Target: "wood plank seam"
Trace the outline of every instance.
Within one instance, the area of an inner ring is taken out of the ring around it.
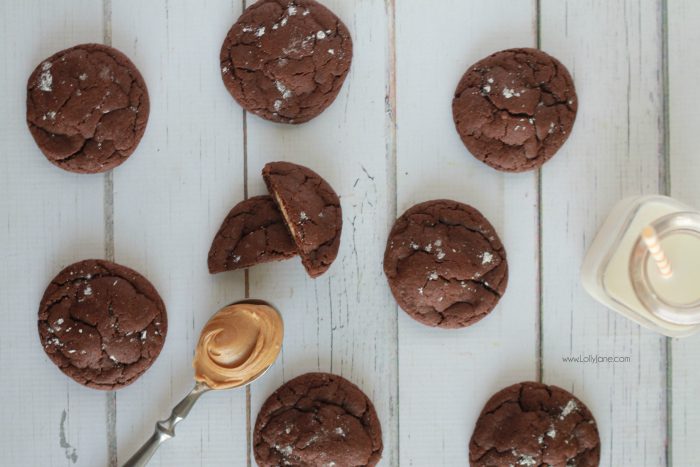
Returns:
[[[252,467],[252,432],[253,428],[252,421],[252,395],[250,386],[246,386],[245,390],[246,396],[246,467]],[[248,199],[249,194],[248,177],[248,145],[247,122],[247,111],[242,108],[242,125],[243,145],[242,143],[243,157],[244,199]],[[249,268],[244,271],[245,293],[245,298],[250,298],[250,287]],[[241,10],[245,11],[247,4],[246,0],[241,0]]]
[[[104,220],[105,224],[104,229],[104,249],[105,259],[109,261],[115,261],[114,234],[114,186],[113,171],[108,171],[104,177]],[[118,462],[117,455],[116,410],[116,392],[110,391],[105,394],[106,425],[106,429],[108,453],[108,464],[112,467],[116,467]],[[111,47],[112,41],[111,6],[111,0],[103,0],[103,44]]]
[[[253,428],[252,419],[252,394],[250,386],[246,386],[245,390],[246,394],[246,467],[252,467],[252,432]],[[248,112],[242,108],[243,163],[244,191],[244,199],[248,199],[249,194],[248,177],[248,147],[247,118]],[[250,283],[249,268],[244,271],[245,291],[245,298],[250,298]],[[247,0],[241,0],[241,11],[245,11],[247,4]]]
[[[396,115],[397,109],[396,92],[396,17],[395,0],[385,0],[385,14],[387,39],[386,76],[385,121],[386,172],[388,193],[387,198],[387,231],[390,231],[392,225],[397,216],[398,197],[397,182],[398,175],[397,168],[397,132]],[[400,353],[398,347],[400,342],[399,311],[398,305],[394,305],[393,310],[396,316],[395,322],[396,348],[395,370],[396,374],[395,406],[396,420],[395,440],[394,445],[396,464],[400,466],[400,442],[401,438],[400,433],[401,426],[400,419],[400,394],[399,390],[400,368]],[[391,459],[392,453],[388,453]]]
[[[671,171],[670,134],[670,110],[669,95],[670,91],[669,68],[669,54],[668,50],[669,44],[668,21],[668,0],[660,0],[660,30],[661,44],[662,116],[660,124],[661,128],[661,146],[659,154],[660,162],[659,193],[671,196]],[[665,458],[667,466],[673,466],[673,379],[672,338],[666,338],[665,343],[666,389],[665,387],[666,435]]]
[[[543,383],[544,376],[543,355],[543,326],[544,316],[543,271],[543,260],[542,239],[543,223],[542,200],[543,193],[542,186],[542,169],[538,168],[536,172],[537,210],[537,225],[536,242],[535,247],[537,251],[537,276],[536,280],[538,303],[537,331],[536,344],[536,380]],[[534,24],[536,48],[541,50],[541,0],[535,0],[535,26]]]
[[[252,426],[251,403],[251,390],[250,386],[246,386],[246,458],[247,466],[251,467],[252,463],[251,447],[252,441]],[[247,131],[247,111],[242,109],[243,117],[242,123],[243,139],[243,154],[244,176],[244,199],[248,199],[248,176]],[[250,284],[249,271],[247,268],[244,273],[245,289],[245,299],[250,298]],[[244,10],[245,8],[245,0],[242,0]]]

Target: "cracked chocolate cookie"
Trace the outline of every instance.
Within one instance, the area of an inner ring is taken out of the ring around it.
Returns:
[[[303,123],[317,116],[334,101],[348,73],[352,58],[352,41],[348,29],[336,15],[315,0],[260,0],[246,9],[227,34],[220,53],[221,72],[225,86],[238,103],[245,109],[265,119],[282,123]]]
[[[297,249],[280,212],[271,197],[266,195],[251,198],[236,205],[228,214],[214,239],[209,252],[208,261],[208,267],[211,274],[238,269],[247,268],[260,263],[283,260],[297,255]]]
[[[486,404],[477,421],[469,446],[470,467],[518,466],[595,467],[599,466],[600,452],[600,440],[594,417],[584,404],[570,393],[556,386],[549,386],[535,382],[522,382],[508,387],[495,394]]]
[[[29,77],[27,99],[27,120],[30,131],[39,147],[49,161],[65,170],[78,173],[98,173],[110,170],[121,164],[132,154],[144,133],[149,113],[149,101],[145,82],[134,65],[124,54],[113,48],[97,44],[83,44],[58,52],[42,62]]]
[[[311,277],[316,277],[326,272],[337,256],[339,248],[342,226],[342,212],[338,196],[329,184],[315,172],[306,167],[286,162],[273,162],[265,165],[262,174],[269,191],[280,209],[300,255],[304,266]]]
[[[571,132],[576,116],[578,104],[573,81],[567,69],[556,59],[537,49],[524,48],[500,51],[483,59],[471,66],[462,78],[456,90],[452,106],[454,122],[462,141],[474,157],[496,169],[509,172],[520,172],[538,168],[553,156],[565,142]]]
[[[48,356],[61,371],[80,384],[97,389],[109,390],[118,389],[132,383],[151,366],[162,349],[167,331],[167,318],[165,306],[156,290],[147,279],[135,271],[117,264],[101,260],[86,260],[71,265],[60,272],[48,286],[41,301],[38,316],[38,328],[41,342]]]
[[[358,387],[342,377],[326,373],[308,373],[289,381],[274,392],[263,405],[257,417],[253,437],[254,456],[257,464],[262,467],[287,465],[303,467],[355,467],[376,465],[381,457],[383,447],[380,423],[372,403]]]
[[[478,210],[465,204],[449,200],[432,200],[415,205],[398,218],[389,235],[384,257],[384,269],[392,292],[400,307],[416,320],[426,325],[447,328],[456,328],[470,326],[486,316],[496,305],[505,291],[508,278],[508,271],[505,249],[491,224]]]

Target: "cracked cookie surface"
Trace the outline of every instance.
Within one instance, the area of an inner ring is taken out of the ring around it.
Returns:
[[[280,212],[271,197],[265,195],[251,198],[236,205],[228,214],[214,239],[209,252],[208,261],[209,270],[212,274],[230,270],[247,268],[260,263],[283,260],[297,255],[297,249]]]
[[[478,419],[469,446],[470,467],[506,466],[596,467],[600,464],[600,441],[595,419],[587,407],[569,392],[557,387],[534,382],[525,382],[510,386],[498,392],[487,402]]]
[[[512,172],[520,172],[538,168],[552,157],[565,142],[572,130],[578,107],[578,102],[573,81],[567,69],[556,58],[536,49],[523,48],[505,50],[493,54],[472,65],[462,78],[456,90],[452,105],[454,122],[461,139],[473,156],[497,170]]]
[[[496,305],[507,287],[508,271],[505,249],[491,224],[478,210],[465,204],[449,200],[432,200],[415,205],[398,218],[389,235],[384,257],[384,269],[392,292],[399,305],[413,318],[426,325],[447,328],[454,328],[470,326],[486,316]]]
[[[56,53],[38,65],[29,78],[27,86],[27,121],[30,131],[39,147],[48,160],[60,168],[77,173],[98,173],[107,171],[121,164],[132,154],[144,133],[149,113],[149,100],[145,82],[134,65],[124,54],[113,48],[98,44],[83,44]]]
[[[228,33],[221,50],[220,59],[222,78],[229,92],[243,108],[265,119],[282,123],[303,123],[317,116],[334,101],[348,73],[352,58],[352,41],[348,29],[336,15],[318,2],[311,0],[261,0],[246,9]]]
[[[380,459],[383,447],[380,423],[372,402],[356,385],[339,376],[326,373],[308,373],[291,380],[276,390],[266,401],[258,414],[254,430],[253,441],[255,460],[259,466],[268,467],[285,465],[303,467],[346,467],[375,466]]]
[[[265,165],[262,174],[268,189],[284,217],[287,226],[295,242],[305,268],[311,277],[317,277],[326,272],[336,258],[339,249],[342,227],[342,212],[339,199],[332,187],[318,174],[307,167],[287,162],[272,162]]]
[[[38,327],[41,343],[50,359],[67,375],[79,383],[92,388],[107,390],[117,389],[129,385],[148,369],[158,356],[163,346],[167,331],[167,316],[165,307],[156,290],[148,280],[137,272],[123,266],[103,260],[86,260],[68,266],[55,277],[47,288],[41,302],[38,315]]]

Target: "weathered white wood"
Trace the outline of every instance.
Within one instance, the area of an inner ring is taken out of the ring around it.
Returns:
[[[131,57],[145,77],[151,97],[151,116],[144,140],[130,160],[114,172],[114,236],[117,261],[141,271],[158,287],[168,307],[171,328],[161,358],[138,382],[116,394],[116,427],[119,462],[124,462],[191,386],[191,356],[201,326],[216,309],[245,295],[244,273],[208,276],[205,255],[225,212],[244,197],[244,147],[248,154],[248,195],[266,192],[259,174],[265,161],[286,160],[308,165],[326,177],[341,195],[345,225],[340,254],[330,272],[315,281],[308,278],[298,260],[256,267],[249,271],[250,296],[268,299],[282,310],[286,326],[285,348],[278,365],[251,389],[251,419],[247,421],[245,391],[207,394],[153,461],[154,465],[246,465],[246,431],[266,397],[280,384],[306,371],[332,371],[353,380],[374,399],[384,429],[384,465],[466,465],[468,441],[478,414],[489,395],[507,384],[537,378],[539,347],[538,199],[536,174],[502,175],[471,158],[453,129],[449,102],[460,76],[473,61],[501,48],[536,45],[536,1],[324,0],[350,27],[356,48],[352,71],[337,100],[320,118],[298,127],[275,125],[247,115],[247,149],[244,145],[244,114],[221,84],[218,55],[223,36],[241,12],[241,0],[190,2],[106,1],[108,22],[103,25],[102,1],[0,2],[1,44],[0,99],[4,104],[0,125],[0,306],[7,331],[0,336],[0,370],[15,377],[2,391],[0,440],[2,465],[75,465],[104,465],[109,455],[108,394],[80,387],[61,374],[41,351],[36,332],[36,307],[47,282],[62,266],[87,257],[103,257],[106,238],[103,177],[70,175],[48,164],[36,147],[24,123],[26,78],[39,60],[58,50],[82,42],[103,42],[103,26],[112,32],[112,44]],[[699,165],[694,150],[699,66],[693,44],[699,43],[700,6],[691,0],[589,1],[541,0],[541,46],[564,62],[574,74],[580,99],[579,115],[571,139],[542,172],[543,322],[543,380],[572,390],[588,404],[598,420],[603,446],[602,465],[664,465],[668,441],[674,465],[697,465],[696,439],[700,433],[700,378],[695,362],[700,351],[700,337],[672,341],[671,392],[666,394],[666,340],[597,305],[579,286],[579,266],[587,246],[613,203],[625,195],[659,192],[663,185],[661,4],[668,3],[672,195],[700,208]],[[397,308],[389,293],[381,264],[386,236],[394,217],[418,201],[447,196],[476,206],[492,221],[508,248],[511,282],[501,305],[481,323],[462,331],[439,331],[416,324]],[[586,367],[561,361],[564,356],[581,354],[629,356],[632,363]],[[394,50],[396,54],[397,128],[390,115]],[[671,432],[667,434],[667,395],[672,398]],[[396,36],[393,44],[390,29],[395,12]],[[393,145],[398,149],[394,174]]]
[[[700,90],[697,85],[697,77],[700,70],[696,44],[700,42],[700,3],[690,0],[673,0],[668,3],[668,43],[670,146],[670,186],[672,196],[700,210],[700,163],[696,141],[700,119],[696,111],[700,103]],[[697,465],[700,457],[700,449],[697,441],[700,437],[700,372],[697,367],[700,354],[700,335],[671,341],[671,381],[672,385],[671,402],[671,452],[673,464],[678,466]]]
[[[665,465],[666,399],[665,338],[644,329],[595,302],[580,286],[579,271],[586,249],[614,203],[628,195],[658,192],[662,140],[661,3],[655,0],[614,2],[542,0],[541,47],[561,60],[573,74],[579,97],[579,113],[571,137],[558,155],[544,167],[542,184],[543,238],[543,380],[572,391],[586,403],[596,417],[602,444],[601,465]],[[563,357],[580,354],[631,357],[630,363],[590,365],[562,362]]]
[[[127,163],[114,173],[114,211],[116,260],[143,272],[160,291],[168,309],[169,329],[163,353],[152,368],[135,384],[119,392],[117,398],[117,436],[119,461],[124,462],[152,431],[155,421],[168,415],[171,407],[188,392],[192,384],[191,360],[200,329],[214,311],[244,295],[244,274],[240,273],[213,277],[207,271],[207,253],[214,235],[227,212],[243,195],[243,136],[242,111],[233,102],[221,82],[218,55],[224,36],[241,9],[240,1],[172,2],[139,2],[112,2],[112,44],[129,55],[144,75],[151,97],[151,115],[145,135],[137,151]],[[245,390],[205,394],[185,422],[178,426],[176,438],[163,446],[154,461],[153,465],[243,465],[246,461],[246,410]]]
[[[382,273],[382,258],[387,232],[392,193],[387,192],[385,129],[385,75],[387,51],[387,19],[382,0],[357,1],[330,0],[323,2],[342,19],[351,31],[354,44],[354,55],[351,71],[335,103],[320,116],[302,126],[287,126],[266,122],[253,115],[247,115],[248,141],[248,180],[250,196],[266,193],[260,173],[266,161],[287,160],[310,167],[327,179],[341,197],[344,223],[339,256],[328,272],[315,280],[309,278],[298,259],[257,267],[250,270],[250,296],[267,299],[279,307],[284,317],[286,330],[283,353],[279,362],[261,381],[252,386],[252,425],[261,405],[273,390],[289,379],[309,371],[329,371],[344,376],[362,388],[374,402],[382,424],[384,448],[383,465],[398,465],[397,360],[396,314]]]
[[[1,465],[99,465],[104,461],[107,451],[105,393],[80,386],[62,374],[46,356],[39,341],[36,324],[38,305],[45,288],[58,271],[72,262],[90,257],[103,257],[104,225],[102,201],[103,177],[72,175],[51,165],[39,151],[26,126],[26,84],[29,74],[40,61],[61,49],[83,42],[102,42],[101,4],[89,1],[56,1],[39,5],[33,2],[0,2],[0,60],[4,64],[0,73],[0,100],[3,104],[0,143],[0,271],[0,305],[4,330],[0,335],[0,368],[3,386],[0,407]],[[98,21],[84,21],[88,17],[96,17]]]
[[[506,246],[510,273],[508,288],[500,304],[489,316],[470,328],[459,330],[432,329],[417,323],[399,310],[400,456],[402,465],[464,466],[468,461],[468,443],[478,415],[491,394],[512,383],[536,379],[538,322],[537,185],[535,173],[504,175],[474,159],[460,141],[452,121],[451,103],[458,81],[471,64],[490,53],[509,47],[534,46],[536,42],[534,2],[514,2],[510,1],[470,2],[452,0],[436,2],[396,2],[397,90],[397,183],[399,215],[415,203],[438,198],[449,198],[473,205],[491,221]]]

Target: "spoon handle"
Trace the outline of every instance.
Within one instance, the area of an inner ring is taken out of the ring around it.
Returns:
[[[209,389],[204,383],[197,382],[191,392],[180,401],[172,410],[170,417],[165,420],[157,421],[154,433],[142,446],[122,467],[144,467],[155,453],[161,444],[175,436],[175,426],[187,416],[194,405],[201,395]]]

